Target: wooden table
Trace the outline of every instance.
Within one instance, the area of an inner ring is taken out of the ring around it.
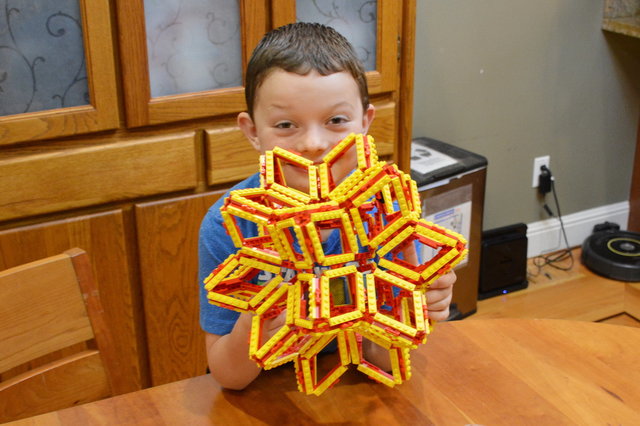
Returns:
[[[438,324],[427,344],[412,352],[413,379],[391,389],[373,382],[353,368],[344,375],[340,383],[320,396],[307,396],[298,392],[291,364],[263,374],[243,392],[222,390],[209,376],[202,376],[24,420],[21,424],[168,424],[345,424],[412,424],[461,425],[475,423],[488,425],[513,424],[551,425],[574,424],[640,424],[640,330],[636,328],[584,322],[557,320],[498,319],[494,320],[469,320]]]

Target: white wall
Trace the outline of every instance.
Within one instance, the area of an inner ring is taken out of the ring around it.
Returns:
[[[484,220],[485,229],[521,222],[532,223],[547,219],[536,192],[531,186],[533,157],[550,154],[562,212],[566,215],[627,201],[629,196],[631,174],[640,112],[640,39],[604,33],[600,28],[604,0],[417,0],[416,52],[413,137],[426,136],[445,141],[486,156],[489,160]],[[553,208],[552,196],[547,197]]]

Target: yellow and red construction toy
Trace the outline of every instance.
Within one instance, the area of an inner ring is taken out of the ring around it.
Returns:
[[[372,137],[352,134],[342,141],[318,164],[283,149],[276,148],[261,157],[261,188],[232,191],[221,209],[226,229],[239,251],[229,257],[206,278],[205,285],[210,303],[236,311],[254,313],[250,338],[250,357],[266,370],[290,361],[294,361],[299,388],[302,392],[319,395],[335,383],[351,364],[370,377],[389,386],[401,383],[411,377],[409,351],[425,341],[432,328],[424,293],[433,281],[448,271],[466,256],[466,241],[461,235],[421,219],[420,199],[415,182],[394,166],[378,159]],[[384,371],[363,357],[363,337],[388,350],[392,368],[391,372]],[[322,378],[317,377],[317,355],[333,340],[337,341],[340,362]],[[341,182],[333,181],[331,166],[350,150],[357,152],[357,166],[354,172]],[[282,170],[285,164],[308,170],[309,192],[303,192],[287,186]],[[340,233],[342,250],[339,254],[324,254],[321,235],[328,230]],[[263,322],[280,314],[286,309],[286,322],[272,337],[263,342]],[[433,258],[411,263],[404,254],[421,244],[431,247],[436,253]],[[242,235],[236,222],[240,218],[256,223],[260,235],[250,237]],[[254,279],[263,271],[270,272],[275,277],[261,286]],[[337,281],[344,295],[336,300],[333,289]]]

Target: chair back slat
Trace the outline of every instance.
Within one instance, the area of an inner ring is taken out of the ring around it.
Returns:
[[[0,273],[0,343],[0,373],[21,364],[52,352],[92,338],[93,334],[90,321],[80,292],[72,263],[67,255],[59,255],[9,269]]]
[[[11,421],[112,396],[119,388],[125,374],[114,350],[114,341],[107,323],[88,255],[83,250],[75,248],[59,254],[0,272],[0,381],[0,423]]]
[[[5,418],[16,419],[33,416],[55,410],[101,399],[111,395],[110,387],[102,363],[99,352],[95,350],[87,350],[70,357],[57,361],[8,380],[0,384],[0,394],[3,400]],[[47,382],[47,387],[41,386],[41,382]],[[70,375],[74,376],[74,380],[68,380]]]

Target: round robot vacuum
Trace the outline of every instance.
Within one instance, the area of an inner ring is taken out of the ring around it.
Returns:
[[[586,239],[582,247],[582,263],[597,274],[613,279],[622,281],[635,282],[640,281],[640,233],[625,231],[603,231],[596,232]]]

